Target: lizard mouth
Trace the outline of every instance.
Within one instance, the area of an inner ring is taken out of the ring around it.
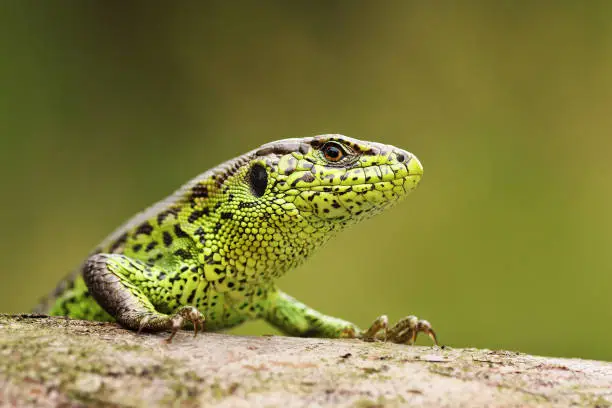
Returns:
[[[361,220],[377,214],[383,210],[399,202],[418,186],[422,176],[421,174],[411,174],[389,181],[382,181],[348,185],[326,186],[318,186],[302,191],[294,201],[295,205],[306,214],[310,214],[318,219],[330,221],[342,221],[350,219]]]
[[[376,214],[400,201],[419,185],[423,172],[423,166],[415,156],[405,151],[400,151],[399,155],[401,159],[393,161],[391,157],[388,162],[381,164],[375,162],[371,163],[366,162],[370,158],[364,157],[363,166],[358,166],[343,169],[320,166],[289,175],[287,179],[283,180],[286,194],[282,199],[290,203],[288,207],[294,206],[301,212],[302,216],[331,221],[360,220]]]
[[[378,189],[382,191],[407,184],[413,184],[413,189],[419,183],[423,175],[423,167],[416,156],[412,156],[406,164],[400,163],[392,165],[374,165],[366,167],[359,167],[348,169],[340,176],[331,174],[321,173],[316,177],[310,175],[313,183],[309,185],[297,185],[298,189],[302,191],[317,191],[338,193],[342,193],[351,189],[358,191],[362,189]]]
[[[415,175],[422,176],[423,174],[423,167],[421,163],[416,156],[412,155],[408,164],[407,167],[409,174],[412,175],[417,176]]]

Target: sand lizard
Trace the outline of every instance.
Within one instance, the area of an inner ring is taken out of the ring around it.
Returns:
[[[172,331],[171,337],[186,324],[195,326],[195,332],[204,322],[207,331],[232,327],[250,319],[262,318],[288,335],[335,338],[354,337],[370,340],[377,338],[399,343],[413,343],[419,331],[426,333],[437,343],[434,332],[427,321],[409,315],[390,328],[385,315],[378,317],[368,330],[362,331],[352,323],[322,314],[299,302],[277,288],[275,279],[302,263],[311,253],[339,231],[374,215],[395,204],[416,188],[423,174],[423,167],[415,155],[393,146],[359,140],[335,134],[288,139],[269,143],[211,169],[188,182],[173,194],[133,217],[104,240],[74,273],[59,284],[54,293],[38,307],[36,311],[88,320],[115,321],[128,329],[150,331]]]

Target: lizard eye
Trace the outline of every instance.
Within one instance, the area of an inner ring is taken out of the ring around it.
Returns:
[[[268,181],[268,177],[267,172],[264,166],[258,163],[256,163],[251,167],[249,175],[249,180],[251,185],[251,189],[253,193],[256,197],[260,197],[264,195],[267,185]]]
[[[323,152],[325,159],[331,162],[337,162],[341,160],[346,154],[345,150],[339,143],[333,142],[327,142],[322,146],[321,151]]]

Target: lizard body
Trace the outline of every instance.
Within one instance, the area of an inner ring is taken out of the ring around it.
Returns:
[[[380,212],[398,202],[419,184],[423,171],[420,161],[410,153],[392,146],[358,140],[340,135],[321,135],[313,137],[272,142],[226,162],[194,178],[170,196],[136,215],[110,235],[92,252],[79,269],[59,284],[53,294],[37,308],[38,312],[89,320],[116,321],[128,329],[152,331],[172,330],[172,335],[186,323],[194,324],[196,332],[200,322],[205,321],[207,331],[232,327],[250,319],[262,318],[289,335],[328,337],[360,337],[366,339],[388,336],[391,341],[412,343],[420,330],[435,338],[429,323],[412,316],[402,319],[393,328],[387,328],[387,317],[380,316],[366,332],[352,323],[322,314],[293,299],[276,287],[274,280],[297,266],[338,231]]]

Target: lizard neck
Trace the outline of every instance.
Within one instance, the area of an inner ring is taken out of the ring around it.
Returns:
[[[207,280],[215,281],[226,277],[249,281],[264,281],[278,278],[291,269],[300,265],[319,247],[332,237],[344,225],[303,217],[299,212],[287,213],[277,217],[264,211],[258,218],[242,216],[240,212],[223,211],[223,205],[219,207],[188,228],[200,250],[200,262]]]

